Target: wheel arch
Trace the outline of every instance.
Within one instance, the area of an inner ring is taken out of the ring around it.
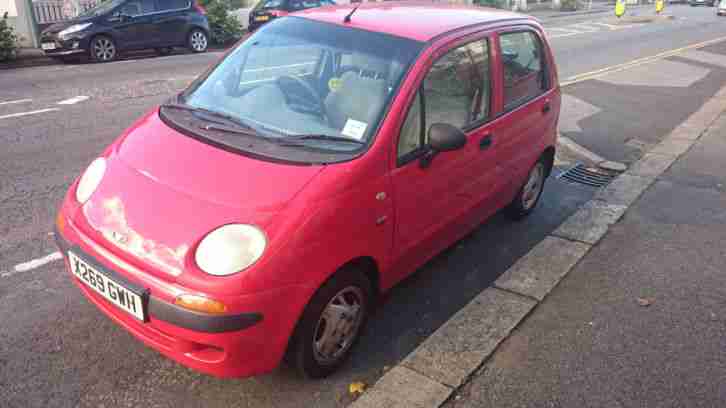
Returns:
[[[546,176],[549,176],[554,166],[554,162],[555,158],[556,150],[554,146],[548,146],[544,151],[541,157],[545,158],[546,172]]]

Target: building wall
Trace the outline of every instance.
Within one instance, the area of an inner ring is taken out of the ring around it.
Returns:
[[[3,13],[8,12],[8,16],[11,17],[17,17],[18,14],[16,9],[15,0],[0,0],[0,18],[5,14]]]

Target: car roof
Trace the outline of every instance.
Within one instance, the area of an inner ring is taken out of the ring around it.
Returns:
[[[399,36],[421,41],[428,41],[435,37],[460,28],[477,24],[495,23],[507,20],[537,21],[532,17],[512,12],[488,8],[430,2],[426,3],[408,1],[357,3],[309,9],[295,13],[294,15],[314,20]],[[355,7],[359,8],[353,15],[350,23],[344,23],[344,19]]]

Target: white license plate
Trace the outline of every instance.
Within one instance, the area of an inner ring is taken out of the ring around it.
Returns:
[[[55,43],[43,43],[41,46],[43,50],[52,50],[56,49],[56,47]]]
[[[89,265],[71,251],[68,252],[71,269],[74,275],[78,277],[80,281],[98,293],[110,302],[142,321],[146,320],[145,319],[142,297],[128,289],[123,285],[112,279],[97,269]]]

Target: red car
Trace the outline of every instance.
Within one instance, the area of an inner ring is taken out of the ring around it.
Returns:
[[[541,26],[531,17],[489,9],[388,3],[315,9],[274,20],[250,36],[170,102],[144,115],[103,152],[70,188],[56,220],[56,237],[71,277],[86,297],[107,315],[151,347],[182,364],[219,377],[251,376],[273,370],[284,358],[309,378],[330,375],[350,352],[377,297],[502,208],[517,219],[533,212],[554,162],[560,95],[555,63]]]

